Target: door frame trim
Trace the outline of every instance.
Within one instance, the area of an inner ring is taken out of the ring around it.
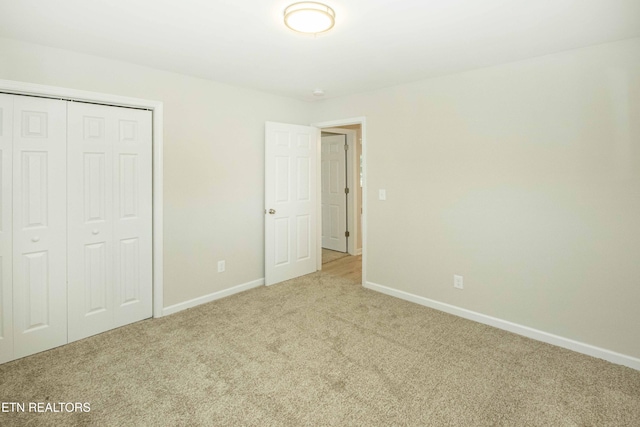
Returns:
[[[141,99],[54,86],[36,84],[18,81],[0,79],[0,92],[10,94],[32,96],[115,106],[150,110],[152,114],[152,195],[153,202],[152,215],[153,285],[153,318],[162,317],[163,305],[163,102]]]
[[[363,181],[362,202],[362,266],[362,285],[366,283],[367,242],[367,178],[367,145],[366,116],[312,123],[311,126],[318,128],[318,136],[324,128],[336,128],[347,125],[355,125],[359,124],[361,126],[362,150],[362,177]],[[318,205],[318,214],[321,215],[321,174],[320,156],[318,156],[318,161],[316,178]],[[318,251],[318,269],[322,268],[321,231],[321,221],[318,221],[317,230],[319,250]],[[318,153],[321,149],[321,139],[319,136],[317,145]]]

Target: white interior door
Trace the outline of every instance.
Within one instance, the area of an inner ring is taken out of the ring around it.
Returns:
[[[322,136],[321,141],[322,152],[321,156],[322,202],[322,247],[336,251],[347,252],[347,222],[346,165],[346,135],[332,135],[330,136]]]
[[[266,122],[265,173],[265,284],[269,285],[314,272],[317,268],[317,239],[316,228],[317,204],[316,173],[318,129],[312,127]]]
[[[14,96],[13,129],[13,283],[14,336],[15,357],[18,358],[67,343],[66,229],[66,101],[18,96]]]
[[[70,102],[69,109],[68,167],[69,191],[69,342],[150,317],[152,313],[152,266],[151,211],[152,205],[151,182],[151,112],[122,108]]]
[[[12,278],[12,166],[13,161],[12,154],[12,130],[13,96],[0,94],[0,364],[13,359],[13,324],[12,319],[13,315]]]

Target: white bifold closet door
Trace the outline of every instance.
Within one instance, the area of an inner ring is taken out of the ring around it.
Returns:
[[[20,96],[13,96],[13,287],[14,357],[18,358],[64,344],[67,340],[67,291],[66,274],[67,262],[66,243],[67,203],[66,180],[66,101]]]
[[[69,342],[73,341],[152,316],[152,307],[152,113],[148,111],[70,102],[68,106],[68,189],[69,199],[68,222],[68,238]]]

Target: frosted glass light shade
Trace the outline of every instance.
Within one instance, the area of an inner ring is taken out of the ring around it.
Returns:
[[[284,14],[284,19],[285,25],[291,29],[298,32],[310,34],[316,34],[330,30],[335,25],[335,13],[333,9],[321,3],[313,2],[299,2],[291,5],[286,8]]]

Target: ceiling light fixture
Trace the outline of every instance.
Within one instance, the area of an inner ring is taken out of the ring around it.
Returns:
[[[330,7],[321,3],[315,2],[298,2],[287,7],[284,12],[284,22],[286,26],[295,31],[308,34],[316,34],[328,31],[335,25],[335,11]]]

